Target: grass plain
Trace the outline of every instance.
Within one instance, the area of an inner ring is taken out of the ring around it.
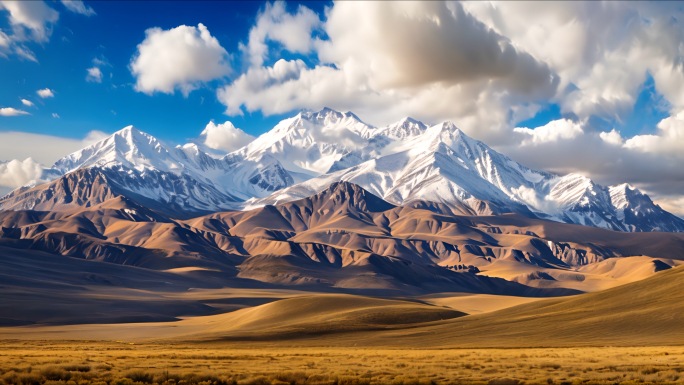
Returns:
[[[101,385],[162,384],[339,384],[641,384],[671,384],[684,382],[684,347],[603,347],[504,349],[400,349],[349,347],[340,348],[253,344],[194,344],[109,342],[5,341],[0,343],[0,384],[60,384],[79,385],[92,383]]]

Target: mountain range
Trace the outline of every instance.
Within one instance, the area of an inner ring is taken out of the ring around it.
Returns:
[[[301,199],[323,191],[335,182],[350,182],[393,204],[427,209],[439,214],[476,215],[497,215],[513,213],[528,217],[630,232],[684,232],[684,220],[663,210],[646,195],[629,185],[603,186],[579,174],[558,175],[528,168],[467,135],[450,122],[429,126],[408,117],[385,127],[374,127],[365,123],[351,112],[343,113],[326,108],[317,112],[303,112],[283,121],[244,147],[221,157],[212,156],[195,143],[172,147],[133,127],[129,126],[94,144],[58,160],[52,167],[44,169],[41,181],[19,188],[0,199],[0,210],[24,210],[57,211],[100,204],[114,197],[124,197],[165,216],[184,219],[225,210],[243,210]]]
[[[45,168],[41,179],[0,198],[0,315],[0,324],[166,321],[182,316],[215,314],[245,307],[238,293],[249,292],[249,304],[258,304],[273,293],[337,293],[397,297],[455,293],[535,297],[561,296],[597,291],[640,280],[684,263],[684,221],[655,205],[648,196],[625,184],[606,188],[580,175],[560,175],[529,169],[465,134],[450,122],[429,126],[408,118],[387,127],[371,127],[355,115],[328,110],[304,112],[284,121],[246,146],[222,157],[203,150],[201,145],[170,146],[130,126]]]

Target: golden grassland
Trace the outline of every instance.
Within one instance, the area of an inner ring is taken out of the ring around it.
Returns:
[[[194,345],[110,342],[1,341],[0,346],[0,384],[103,385],[164,384],[170,385],[197,384],[451,384],[648,384],[684,383],[684,347],[592,347],[570,348],[482,349],[417,349],[301,347],[280,345],[216,344]]]

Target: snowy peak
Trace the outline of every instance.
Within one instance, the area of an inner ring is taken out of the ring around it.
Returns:
[[[611,202],[615,209],[617,217],[628,231],[684,231],[684,221],[664,210],[652,201],[649,196],[627,184],[621,184],[608,188]]]
[[[598,198],[601,198],[603,202],[609,201],[604,191],[590,179],[580,174],[569,174],[559,178],[553,187],[550,192],[550,197],[555,201],[559,203],[561,207],[568,208],[575,206],[588,206]]]
[[[326,108],[317,112],[302,112],[292,118],[286,119],[280,122],[271,130],[263,134],[242,149],[235,152],[248,159],[257,160],[266,155],[270,155],[278,159],[288,171],[313,177],[327,172],[335,162],[351,152],[368,146],[368,140],[375,129],[361,121],[354,113],[343,113]]]
[[[637,189],[626,183],[618,185],[609,187],[611,201],[613,206],[617,209],[625,209],[631,206],[633,206],[636,200],[642,200],[645,198],[648,202],[652,203],[650,199],[646,195],[642,193]]]
[[[317,112],[308,111],[302,112],[298,115],[302,120],[305,120],[319,126],[343,126],[360,134],[371,130],[373,127],[363,122],[358,116],[351,112],[341,112],[325,107],[323,109]]]
[[[389,138],[401,140],[418,136],[424,133],[427,128],[425,124],[410,117],[406,117],[399,121],[378,130],[374,136],[384,135]]]
[[[148,169],[158,169],[166,171],[178,171],[183,167],[172,155],[156,138],[131,126],[127,126],[108,137],[96,143],[62,158],[55,163],[53,167],[65,173],[80,168],[95,166],[107,168],[117,166],[121,166],[141,171]]]

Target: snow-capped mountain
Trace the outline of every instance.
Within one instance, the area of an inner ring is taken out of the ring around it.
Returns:
[[[62,205],[89,205],[98,204],[112,196],[125,195],[146,205],[156,202],[156,207],[174,215],[186,215],[237,208],[242,201],[249,198],[264,196],[295,183],[274,157],[265,156],[259,161],[244,160],[229,156],[219,159],[213,158],[193,144],[169,148],[152,136],[129,126],[104,139],[57,161],[51,169],[54,181],[42,186],[18,189],[0,200],[0,209],[25,209],[52,210]],[[89,174],[80,176],[86,180],[96,180],[106,187],[106,193],[96,189],[87,189],[87,184],[78,183],[70,175],[83,170],[93,170]],[[75,191],[69,187],[82,188],[89,191]]]
[[[285,168],[297,176],[297,180],[303,180],[326,173],[335,162],[348,153],[366,147],[369,139],[375,129],[371,126],[364,123],[355,115],[351,113],[341,113],[327,108],[317,112],[303,112],[293,117],[280,122],[273,129],[257,138],[242,149],[236,151],[234,156],[239,156],[245,159],[258,160],[267,155],[272,156],[279,160]]]
[[[465,134],[451,122],[428,126],[409,117],[385,127],[372,127],[350,112],[342,113],[327,108],[317,112],[304,112],[283,121],[244,147],[222,157],[210,156],[195,144],[170,147],[150,135],[129,126],[94,144],[61,159],[43,173],[52,182],[37,186],[41,181],[16,190],[0,200],[0,209],[22,209],[53,210],[61,206],[93,205],[111,197],[123,195],[139,203],[179,216],[230,209],[242,209],[300,199],[322,191],[334,182],[345,181],[354,183],[394,204],[415,206],[467,215],[493,215],[513,212],[527,216],[623,231],[684,231],[684,221],[655,205],[648,196],[626,185],[604,187],[579,174],[559,175],[530,169]],[[96,182],[102,189],[93,189],[91,184]]]
[[[622,231],[684,231],[684,220],[666,212],[641,193],[629,193],[624,199],[629,202],[619,207],[615,202],[613,188],[602,186],[581,175],[573,174],[562,176],[525,167],[481,142],[468,137],[452,123],[446,122],[428,128],[403,140],[384,147],[384,155],[318,177],[277,192],[267,198],[253,201],[252,205],[268,204],[302,198],[317,192],[336,181],[348,181],[359,185],[395,204],[416,204],[435,203],[454,212],[470,215],[500,214],[510,212],[564,222],[593,226]]]
[[[643,231],[644,228],[649,228],[653,231],[684,231],[682,224],[682,220],[678,217],[664,210],[653,202],[648,196],[637,189],[632,187],[628,183],[609,187],[610,199],[617,212],[617,217],[625,227],[624,231]]]

